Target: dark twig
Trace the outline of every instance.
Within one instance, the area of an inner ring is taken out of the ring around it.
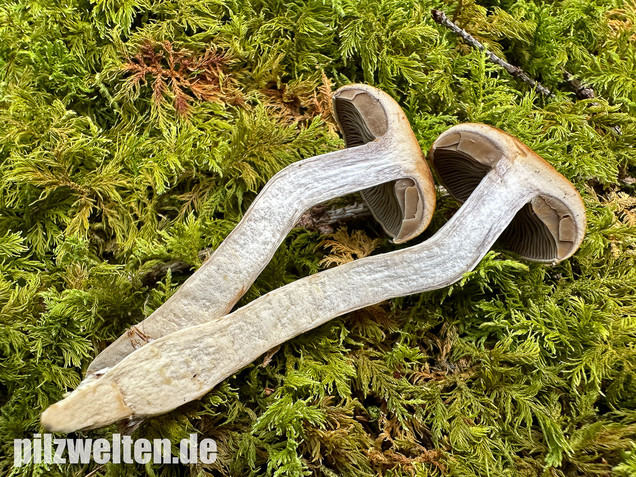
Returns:
[[[480,42],[467,32],[452,21],[448,19],[444,12],[437,10],[432,10],[432,17],[438,23],[448,28],[461,37],[473,47],[485,52],[492,62],[501,66],[513,76],[519,78],[545,95],[553,96],[550,90],[541,85],[539,82],[530,77],[520,68],[508,63],[491,52]],[[568,83],[578,99],[590,99],[595,97],[595,93],[593,89],[576,78],[569,71],[564,71],[564,80]]]
[[[567,71],[564,71],[564,80],[568,83],[575,94],[579,100],[591,99],[596,97],[594,90],[590,86],[585,84],[579,80],[575,78],[572,74]],[[623,134],[619,125],[614,125],[610,128],[618,135]],[[597,102],[592,102],[593,105],[597,106],[600,104]]]
[[[372,214],[364,203],[356,203],[340,208],[328,209],[323,205],[319,205],[312,208],[303,214],[296,225],[310,230],[317,231],[324,235],[332,234],[338,226],[346,222],[368,217]]]
[[[491,61],[503,68],[514,77],[519,79],[534,88],[541,93],[547,96],[553,96],[551,91],[529,76],[520,68],[511,64],[500,58],[492,52],[487,49],[484,45],[463,29],[453,22],[449,20],[445,13],[439,10],[432,10],[432,17],[437,23],[446,27],[461,37],[472,46],[480,51],[484,51]]]
[[[585,84],[579,80],[575,78],[572,74],[567,71],[564,71],[564,79],[570,86],[573,91],[576,95],[578,99],[590,99],[595,97],[595,92],[590,86]]]
[[[510,73],[514,77],[518,78],[532,87],[536,88],[541,93],[550,97],[555,97],[551,91],[529,76],[520,68],[509,63],[499,57],[489,50],[469,33],[447,18],[444,12],[437,10],[432,10],[432,17],[437,23],[446,27],[458,35],[473,47],[481,51],[484,51],[491,61],[500,66]],[[596,98],[594,90],[589,86],[577,79],[568,71],[564,71],[564,79],[569,85],[579,100]],[[621,129],[619,125],[615,125],[610,127],[616,134],[621,135]],[[592,103],[596,105],[599,103]]]

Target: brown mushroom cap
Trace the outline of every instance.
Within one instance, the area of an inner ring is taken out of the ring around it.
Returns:
[[[333,101],[335,116],[343,135],[346,148],[360,146],[376,140],[399,141],[412,144],[413,158],[404,157],[396,158],[405,162],[412,161],[413,172],[410,177],[392,181],[362,190],[361,194],[372,214],[395,243],[405,242],[418,235],[426,228],[432,217],[435,203],[435,190],[432,176],[415,137],[400,106],[385,93],[367,85],[353,84],[341,88],[335,92]]]
[[[584,204],[574,186],[543,159],[517,139],[496,128],[482,124],[467,123],[454,126],[439,136],[432,146],[429,155],[431,163],[445,187],[452,196],[461,201],[466,200],[485,175],[495,168],[502,174],[520,174],[519,181],[532,185],[540,192],[519,211],[500,238],[500,242],[508,249],[531,261],[546,262],[558,262],[569,257],[577,250],[584,236],[586,225]]]

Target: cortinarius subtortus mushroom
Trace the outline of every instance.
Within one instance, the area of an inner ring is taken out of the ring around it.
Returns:
[[[572,185],[546,162],[516,139],[492,127],[476,124],[465,124],[451,128],[436,140],[431,150],[431,159],[449,187],[465,202],[455,214],[433,237],[418,245],[389,253],[364,258],[299,280],[269,293],[232,313],[229,320],[214,319],[200,325],[181,330],[157,340],[129,355],[101,378],[87,382],[43,413],[41,422],[49,430],[66,432],[103,426],[120,419],[145,417],[165,413],[187,402],[201,397],[217,384],[275,346],[343,314],[390,298],[442,288],[458,280],[468,271],[473,269],[514,220],[518,213],[537,200],[541,201],[533,213],[539,216],[556,244],[550,250],[555,251],[554,262],[569,257],[581,243],[585,229],[585,210],[579,195]],[[547,261],[546,246],[530,247],[532,257]],[[462,176],[458,169],[479,170],[478,179],[474,175]],[[542,204],[546,204],[552,211],[544,211]]]

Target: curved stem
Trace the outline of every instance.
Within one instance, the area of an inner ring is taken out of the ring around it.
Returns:
[[[129,332],[125,333],[96,357],[87,370],[88,376],[111,367],[142,345],[183,328],[199,324],[214,318],[226,315],[251,285],[269,261],[280,244],[304,212],[316,204],[370,187],[416,174],[416,166],[407,159],[413,155],[406,146],[392,143],[389,149],[387,140],[380,139],[364,145],[317,156],[294,163],[277,173],[266,185],[253,202],[241,221],[209,258],[175,293],[167,302]]]
[[[461,208],[432,238],[416,246],[385,254],[364,258],[299,280],[269,293],[229,315],[232,320],[212,320],[198,326],[187,328],[155,341],[131,354],[97,381],[90,382],[47,410],[42,419],[45,426],[55,428],[55,422],[64,422],[63,430],[96,427],[127,417],[140,417],[161,414],[202,396],[217,384],[243,367],[271,348],[343,314],[390,298],[442,288],[458,280],[477,265],[516,214],[537,192],[535,188],[515,178],[512,170],[502,175],[494,170],[489,172]],[[102,410],[112,399],[113,391],[124,406],[106,416]]]

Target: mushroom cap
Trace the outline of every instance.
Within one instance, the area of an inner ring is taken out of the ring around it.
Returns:
[[[503,173],[519,174],[519,180],[535,188],[537,195],[519,211],[500,238],[500,242],[508,249],[531,261],[557,263],[569,257],[577,250],[583,239],[586,227],[586,218],[584,204],[578,192],[571,183],[542,158],[516,138],[494,127],[482,124],[465,123],[452,127],[439,136],[430,148],[429,157],[432,165],[446,189],[452,196],[461,201],[466,200],[482,179],[493,168]]]
[[[381,184],[361,191],[361,195],[375,218],[395,243],[405,242],[417,236],[428,226],[434,210],[436,197],[432,175],[416,138],[401,107],[387,94],[371,86],[359,84],[351,84],[338,89],[333,96],[333,110],[347,148],[359,146],[375,141],[383,141],[388,148],[399,143],[402,152],[395,158],[407,172],[404,178]]]

